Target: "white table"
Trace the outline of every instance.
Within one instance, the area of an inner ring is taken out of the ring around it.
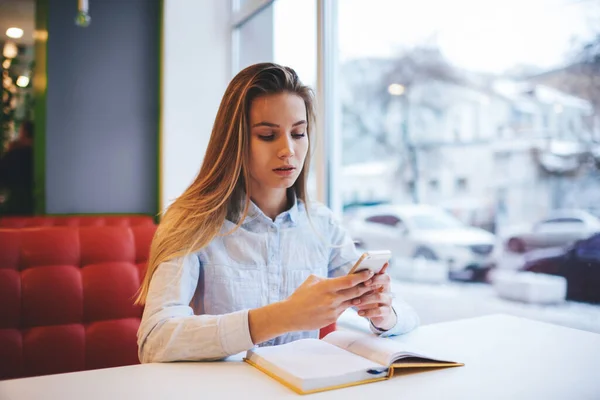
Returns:
[[[387,381],[311,395],[311,399],[331,398],[354,399],[555,399],[600,399],[600,335],[504,315],[489,316],[424,326],[410,334],[396,339],[465,363],[465,367],[453,368],[401,375]],[[0,400],[76,399],[90,400],[121,399],[136,400],[167,399],[231,399],[235,397],[246,399],[299,398],[297,394],[245,363],[239,362],[241,354],[226,362],[150,364],[12,380],[0,382]]]

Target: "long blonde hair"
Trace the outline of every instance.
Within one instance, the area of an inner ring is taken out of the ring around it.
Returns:
[[[226,218],[236,222],[236,228],[240,226],[247,214],[250,202],[249,181],[249,143],[250,127],[249,114],[252,101],[258,97],[285,92],[300,96],[304,100],[307,116],[307,133],[309,140],[309,148],[302,171],[293,186],[297,197],[305,202],[308,211],[307,178],[310,162],[310,140],[315,119],[313,91],[301,83],[294,69],[271,63],[261,63],[247,67],[236,75],[228,86],[219,107],[201,169],[192,184],[169,207],[164,215],[153,239],[146,273],[136,299],[136,304],[145,304],[151,279],[156,269],[161,263],[193,253],[208,245],[219,233]]]

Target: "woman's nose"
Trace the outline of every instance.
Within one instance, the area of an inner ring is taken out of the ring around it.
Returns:
[[[285,138],[282,142],[282,146],[278,153],[279,158],[283,159],[293,157],[295,154],[293,147],[293,143],[289,138]]]

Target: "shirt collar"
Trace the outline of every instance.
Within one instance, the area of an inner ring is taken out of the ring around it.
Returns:
[[[295,191],[291,188],[289,191],[289,196],[293,199],[292,203],[292,207],[287,211],[288,215],[289,218],[292,224],[296,224],[298,220],[299,209],[298,204],[299,200],[297,199]]]
[[[293,189],[288,189],[288,196],[291,196],[292,200],[292,206],[287,210],[281,213],[275,220],[279,219],[283,221],[289,220],[294,226],[297,223],[299,214],[299,202]],[[245,224],[251,222],[257,218],[261,218],[265,221],[271,221],[271,219],[265,215],[259,207],[251,200],[248,209],[248,213],[243,223]]]

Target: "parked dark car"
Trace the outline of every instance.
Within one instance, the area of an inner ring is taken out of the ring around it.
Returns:
[[[536,250],[525,254],[525,262],[523,270],[562,276],[567,279],[567,299],[588,302],[600,303],[600,232],[586,239],[577,241],[573,245],[563,248],[551,248]]]

